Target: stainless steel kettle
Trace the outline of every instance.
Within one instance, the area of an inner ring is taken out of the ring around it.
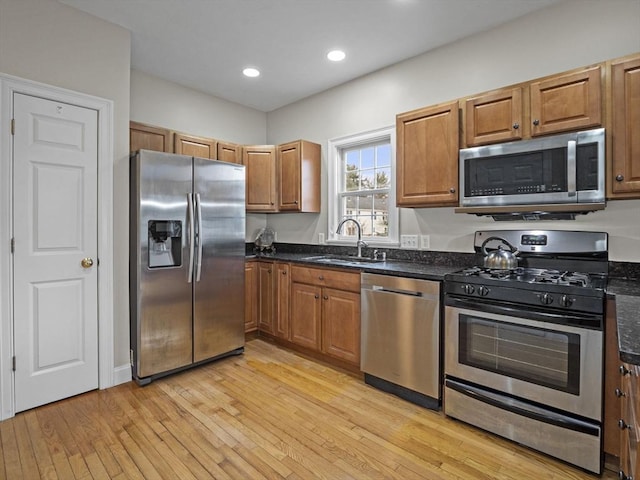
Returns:
[[[517,268],[518,264],[517,254],[520,252],[507,241],[502,238],[493,236],[484,240],[481,247],[482,252],[485,256],[484,261],[484,267],[494,269],[508,270]],[[497,249],[487,253],[486,247],[487,243],[493,240],[501,241],[504,245],[500,245]],[[504,246],[508,247],[509,251],[505,249]]]

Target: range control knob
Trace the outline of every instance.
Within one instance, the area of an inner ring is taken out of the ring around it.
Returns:
[[[552,303],[553,303],[554,297],[548,293],[544,293],[539,295],[540,302],[545,305],[548,305]]]
[[[469,284],[465,284],[461,286],[464,293],[470,295],[474,293],[475,289],[473,285]]]
[[[573,304],[574,300],[569,296],[565,294],[563,295],[562,295],[559,301],[560,305],[564,307],[569,307]]]
[[[483,297],[488,295],[490,291],[486,286],[480,286],[478,289],[478,294]]]

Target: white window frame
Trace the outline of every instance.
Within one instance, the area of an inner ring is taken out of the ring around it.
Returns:
[[[330,243],[350,245],[354,245],[353,237],[337,234],[335,229],[341,220],[339,208],[340,203],[338,198],[341,177],[341,150],[380,141],[389,141],[391,150],[391,180],[388,203],[389,213],[388,222],[389,232],[387,238],[368,236],[361,237],[370,246],[394,247],[399,245],[399,210],[396,204],[396,137],[394,125],[378,129],[328,140],[328,229],[327,242]]]

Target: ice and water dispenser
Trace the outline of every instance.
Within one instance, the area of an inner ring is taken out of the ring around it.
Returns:
[[[182,263],[182,222],[175,220],[150,220],[148,223],[148,262],[149,268],[154,268],[180,266]]]

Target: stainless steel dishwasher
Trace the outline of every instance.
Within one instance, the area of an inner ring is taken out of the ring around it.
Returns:
[[[365,374],[365,382],[373,386],[428,408],[439,408],[441,395],[440,376],[440,282],[364,273],[361,276],[361,369]]]

